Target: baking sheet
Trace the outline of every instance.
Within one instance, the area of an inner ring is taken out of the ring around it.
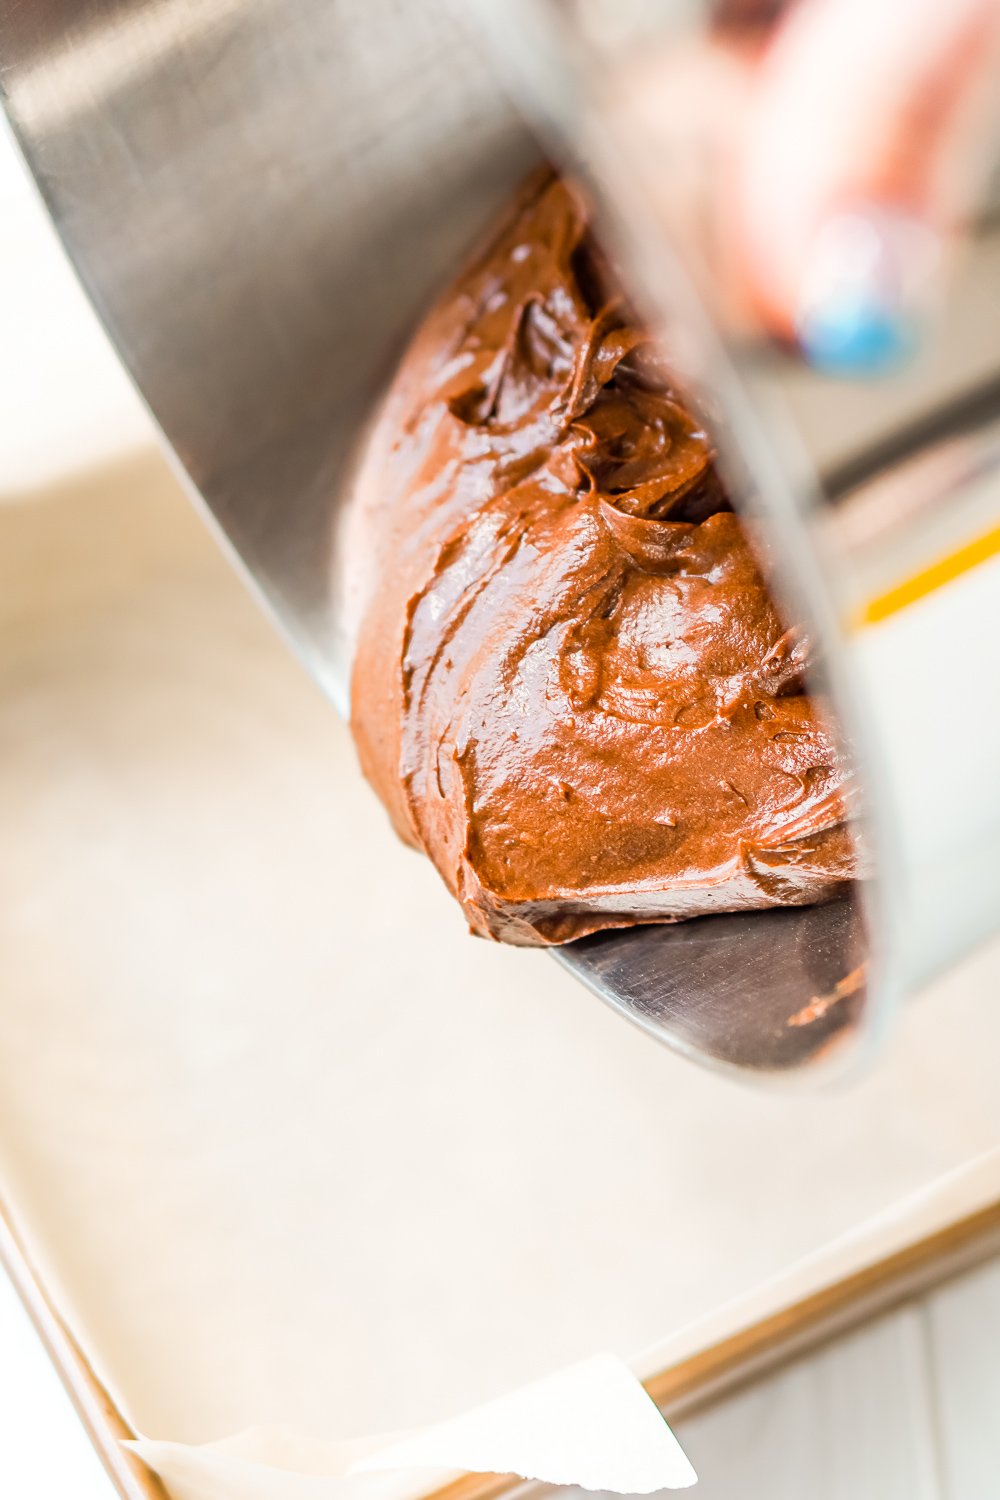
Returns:
[[[599,1350],[631,1355],[767,1280],[989,1148],[1000,1135],[1000,1094],[995,1088],[1000,952],[982,952],[901,1018],[884,1064],[851,1090],[819,1096],[759,1092],[698,1072],[627,1027],[543,955],[473,942],[428,865],[396,844],[355,767],[348,734],[258,614],[154,454],[66,490],[0,508],[0,929],[5,979],[0,1007],[0,1186],[71,1327],[130,1423],[153,1438],[196,1443],[270,1423],[330,1440],[431,1422]]]

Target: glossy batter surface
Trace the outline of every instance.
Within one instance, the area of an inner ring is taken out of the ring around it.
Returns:
[[[781,623],[715,473],[710,441],[673,390],[645,335],[615,290],[590,238],[583,204],[569,186],[545,176],[528,184],[493,242],[431,312],[404,358],[370,443],[359,486],[357,535],[364,539],[364,600],[353,679],[352,719],[362,763],[402,836],[430,855],[476,932],[515,943],[559,943],[605,927],[822,899],[854,873],[854,852],[844,810],[846,773],[802,683],[807,646]]]

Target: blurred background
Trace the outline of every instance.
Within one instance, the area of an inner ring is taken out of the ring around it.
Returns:
[[[0,369],[0,499],[24,495],[77,470],[95,465],[115,453],[136,449],[152,440],[152,425],[79,286],[6,126],[0,117],[0,299],[4,354]]]

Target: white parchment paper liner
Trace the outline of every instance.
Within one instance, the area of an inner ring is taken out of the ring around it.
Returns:
[[[412,1433],[345,1442],[318,1441],[286,1428],[255,1427],[216,1442],[196,1446],[146,1439],[127,1444],[185,1500],[416,1500],[464,1472],[502,1473],[590,1490],[637,1495],[691,1486],[697,1478],[679,1443],[633,1372],[654,1374],[873,1263],[996,1201],[1000,1192],[1000,1151],[998,1147],[917,1192],[812,1256],[640,1354],[629,1365],[607,1354],[576,1364],[455,1418]]]
[[[238,1493],[242,1500],[280,1500],[299,1493],[321,1500],[400,1500],[434,1490],[459,1472],[501,1473],[596,1491],[641,1494],[688,1487],[697,1479],[677,1440],[634,1374],[615,1356],[603,1355],[578,1363],[442,1423],[405,1434],[341,1444],[308,1441],[287,1430],[256,1428],[214,1444],[194,1446],[143,1439],[129,1445],[187,1500],[225,1500]]]
[[[471,942],[432,869],[398,844],[359,775],[347,733],[259,615],[157,458],[62,493],[0,508],[0,950],[0,1184],[46,1287],[132,1430],[180,1442],[214,1462],[249,1462],[203,1443],[263,1422],[286,1434],[339,1435],[421,1428],[606,1349],[625,1355],[765,1284],[791,1286],[790,1270],[881,1212],[944,1180],[999,1140],[1000,952],[976,954],[901,1017],[884,1065],[841,1095],[762,1094],[710,1077],[651,1045],[542,956]],[[518,1469],[507,1446],[487,1461]]]

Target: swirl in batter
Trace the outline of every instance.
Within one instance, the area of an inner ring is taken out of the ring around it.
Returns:
[[[782,623],[717,476],[711,441],[672,386],[647,337],[616,290],[590,235],[585,207],[571,186],[545,175],[528,184],[491,244],[428,315],[401,364],[368,448],[358,494],[368,578],[353,675],[352,721],[361,761],[404,839],[428,853],[478,933],[522,945],[561,943],[598,929],[730,910],[812,902],[833,894],[855,871],[854,845],[845,818],[846,770],[803,682],[808,644]]]

